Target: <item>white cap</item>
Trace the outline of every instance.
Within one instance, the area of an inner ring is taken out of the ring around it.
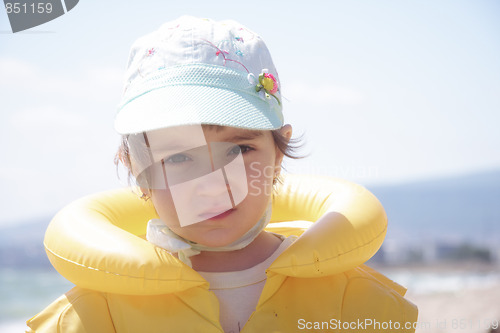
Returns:
[[[130,53],[124,92],[115,121],[115,129],[121,134],[129,134],[182,125],[207,124],[253,129],[269,130],[280,128],[283,124],[283,120],[279,78],[266,45],[261,37],[235,21],[216,21],[185,16],[176,20],[165,24],[156,31],[138,39],[133,45]]]

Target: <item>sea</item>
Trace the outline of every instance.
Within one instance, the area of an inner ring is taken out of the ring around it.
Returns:
[[[34,269],[30,269],[0,268],[0,332],[4,333],[19,332],[23,332],[26,326],[24,322],[35,315],[60,296],[73,287],[71,283],[56,272],[55,270],[42,268]]]
[[[0,269],[0,332],[5,333],[24,332],[26,327],[25,322],[73,287],[73,284],[62,277],[55,270],[45,269],[10,269]],[[476,289],[487,288],[500,284],[500,270],[492,270],[488,272],[458,270],[442,271],[444,270],[433,271],[432,269],[415,271],[411,269],[393,268],[380,268],[381,272],[396,282],[406,287],[413,295],[457,292],[469,289]]]

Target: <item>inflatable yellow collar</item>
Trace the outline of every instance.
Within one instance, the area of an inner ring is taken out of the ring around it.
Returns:
[[[151,244],[143,238],[148,220],[157,217],[153,206],[141,200],[128,188],[96,194],[73,202],[58,213],[51,222],[47,230],[44,243],[49,259],[58,272],[78,286],[103,292],[134,295],[152,295],[178,292],[197,286],[208,286],[207,282],[196,272],[166,251]],[[273,201],[273,212],[271,221],[266,230],[288,236],[294,234],[300,236],[269,268],[267,273],[298,277],[312,277],[340,273],[360,265],[372,257],[384,241],[387,225],[387,218],[379,201],[365,188],[343,180],[318,176],[288,175]]]

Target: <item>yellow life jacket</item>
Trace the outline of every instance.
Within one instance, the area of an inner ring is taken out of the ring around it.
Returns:
[[[267,280],[255,311],[240,332],[303,332],[309,330],[323,331],[414,332],[413,326],[417,319],[417,308],[404,298],[405,289],[376,271],[363,265],[381,246],[387,230],[386,215],[379,201],[365,188],[346,181],[326,177],[288,175],[274,198],[271,221],[266,230],[288,236],[301,236],[274,261],[267,271]],[[36,332],[221,332],[218,301],[206,281],[195,271],[164,250],[144,240],[147,221],[157,216],[153,206],[140,200],[129,188],[97,194],[81,199],[69,205],[56,215],[47,229],[44,245],[51,263],[65,277],[77,286],[27,322],[29,327]]]

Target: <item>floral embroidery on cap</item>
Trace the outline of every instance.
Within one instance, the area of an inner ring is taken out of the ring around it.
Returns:
[[[224,65],[225,67],[227,62],[232,62],[236,63],[240,65],[244,68],[246,72],[249,72],[246,66],[245,66],[240,62],[234,59],[229,58],[230,54],[229,52],[223,49],[222,48],[225,42],[229,42],[226,40],[224,40],[220,42],[216,45],[208,40],[202,39],[202,41],[209,44],[209,45],[213,47],[217,50],[215,54],[217,56],[222,56],[223,60],[223,67]],[[238,48],[237,50],[236,44],[232,44],[234,45],[236,49],[235,54],[239,56],[243,56],[243,54]],[[229,41],[230,43],[234,43],[233,41]]]
[[[139,64],[137,68],[137,73],[139,77],[144,77],[152,72],[158,68],[165,67],[164,62],[162,58],[158,56],[158,49],[155,47],[148,47],[144,52],[142,56],[139,60]]]
[[[259,82],[262,87],[270,94],[274,94],[278,91],[278,86],[277,82],[275,78],[272,74],[267,73],[263,73],[259,75]]]
[[[255,88],[258,93],[268,99],[272,96],[277,100],[278,104],[282,105],[281,104],[279,99],[275,95],[278,91],[278,83],[276,79],[273,74],[268,73],[268,69],[264,69],[258,78],[258,83],[256,83],[255,77],[253,74],[248,76],[248,79],[251,84],[256,84]]]

